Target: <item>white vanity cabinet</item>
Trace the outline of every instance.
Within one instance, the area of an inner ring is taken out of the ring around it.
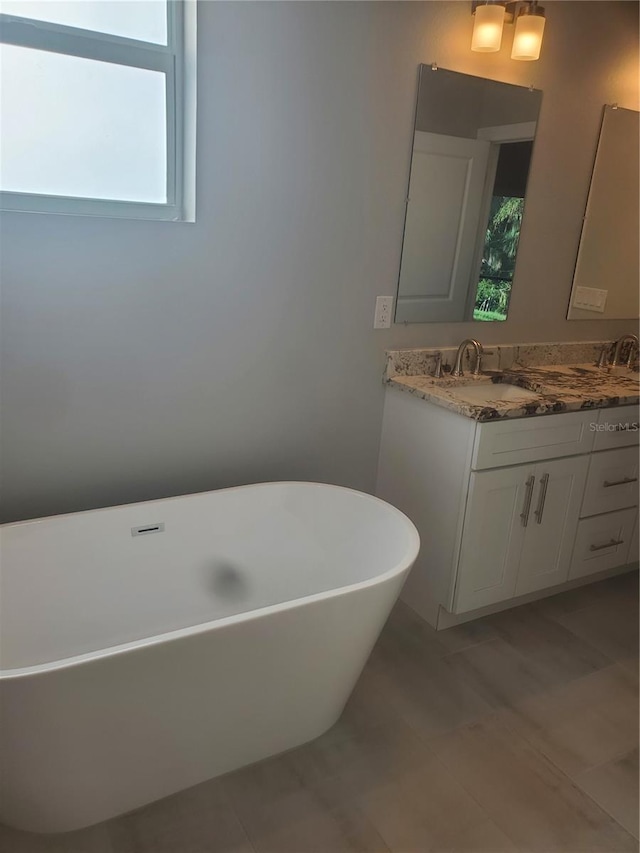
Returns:
[[[422,546],[419,558],[407,581],[401,597],[435,627],[481,614],[483,609],[537,594],[578,578],[619,568],[633,559],[632,533],[637,516],[637,432],[618,425],[638,422],[638,406],[575,412],[480,423],[394,388],[387,389],[376,494],[404,510],[419,528]]]

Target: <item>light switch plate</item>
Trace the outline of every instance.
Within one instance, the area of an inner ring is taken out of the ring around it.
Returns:
[[[603,313],[605,309],[606,299],[608,294],[607,290],[584,287],[577,287],[573,301],[573,307],[596,312]]]

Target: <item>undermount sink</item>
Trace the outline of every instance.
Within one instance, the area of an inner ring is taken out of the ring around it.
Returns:
[[[539,398],[539,393],[507,383],[475,382],[451,387],[449,390],[464,401],[479,404],[502,401],[509,402],[528,401]]]

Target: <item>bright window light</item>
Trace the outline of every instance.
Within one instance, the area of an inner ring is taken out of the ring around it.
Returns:
[[[0,0],[0,12],[4,14],[89,30],[139,40],[161,44],[167,44],[167,4],[165,0]]]
[[[0,205],[5,210],[180,220],[186,218],[183,207],[184,141],[184,2],[175,0],[0,0]]]
[[[2,140],[0,144],[0,172],[2,189],[6,191],[158,203],[167,203],[165,75],[158,72],[8,45],[0,45],[0,73],[7,84],[2,86]]]

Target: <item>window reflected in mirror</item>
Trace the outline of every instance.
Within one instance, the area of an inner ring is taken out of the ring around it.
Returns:
[[[473,319],[481,321],[503,321],[507,318],[524,206],[527,180],[533,145],[532,141],[503,143],[499,145],[496,174],[491,193],[490,205],[474,305]]]

